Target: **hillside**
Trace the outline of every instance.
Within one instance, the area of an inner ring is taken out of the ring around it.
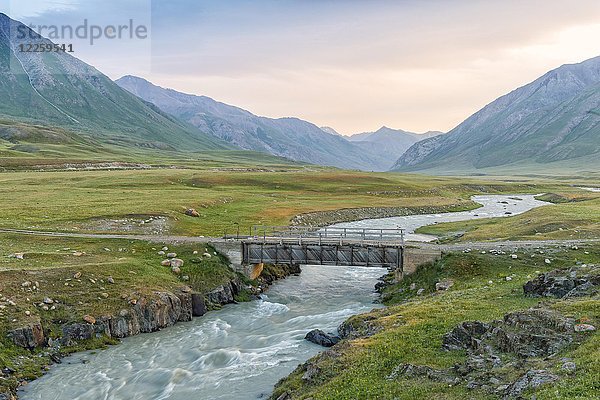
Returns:
[[[96,69],[65,52],[22,52],[17,48],[20,43],[52,44],[48,39],[21,39],[17,37],[18,29],[30,29],[0,13],[0,109],[0,116],[3,120],[65,128],[73,132],[86,135],[88,140],[123,146],[164,149],[196,150],[232,148],[225,143],[209,135],[203,134],[192,127],[178,121],[122,89]],[[5,132],[3,140],[35,141],[35,138],[11,135]]]
[[[257,116],[243,109],[216,101],[209,97],[187,94],[157,86],[139,77],[125,76],[116,81],[117,84],[144,100],[155,105],[163,111],[191,124],[203,132],[209,133],[227,142],[248,150],[265,152],[303,162],[347,168],[369,170],[387,170],[392,160],[348,142],[344,137],[326,132],[312,123],[296,118],[284,118],[274,119]]]
[[[500,171],[538,171],[560,169],[571,172],[600,167],[600,56],[578,64],[564,65],[547,73],[536,80],[494,101],[470,117],[446,135],[428,139],[413,146],[395,163],[393,169],[399,171],[426,171],[435,173],[472,172],[479,170],[487,172]]]

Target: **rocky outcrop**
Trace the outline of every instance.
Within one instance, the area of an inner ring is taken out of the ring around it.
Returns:
[[[420,366],[409,364],[400,364],[392,370],[386,379],[393,380],[403,377],[423,378],[452,385],[465,384],[468,389],[480,389],[505,399],[520,398],[525,390],[558,380],[558,376],[548,371],[553,365],[551,357],[572,343],[574,332],[574,321],[555,311],[539,308],[505,314],[502,320],[489,322],[471,321],[461,323],[444,336],[442,348],[449,351],[467,350],[467,358],[465,362],[448,369],[434,369],[427,366]],[[569,371],[574,371],[576,366],[569,366]],[[514,378],[513,372],[519,373],[518,378]],[[545,366],[549,369],[539,369]]]
[[[67,324],[63,325],[60,344],[64,346],[71,346],[80,341],[106,336],[120,339],[142,333],[154,332],[167,327],[172,326],[178,322],[190,321],[195,316],[203,316],[207,311],[207,302],[213,307],[234,302],[234,297],[243,289],[240,280],[235,279],[207,294],[192,293],[189,287],[183,288],[181,292],[175,294],[170,292],[155,292],[151,295],[130,300],[131,306],[120,310],[117,314],[99,317],[87,315],[83,317],[81,322]],[[44,346],[46,341],[42,324],[38,321],[29,325],[10,331],[8,336],[16,345],[24,348],[31,349]]]
[[[339,336],[343,339],[352,339],[368,337],[380,332],[383,328],[376,323],[376,317],[367,315],[358,315],[345,320],[338,328]]]
[[[233,303],[235,302],[235,296],[241,292],[243,287],[241,281],[238,279],[236,279],[231,281],[224,285],[220,286],[212,291],[206,294],[206,300],[208,304],[214,306],[218,306]]]
[[[18,346],[29,349],[33,349],[44,345],[46,340],[41,322],[38,320],[24,327],[13,330],[8,333],[8,337]]]
[[[510,313],[505,315],[503,320],[486,323],[477,321],[461,323],[450,332],[443,337],[443,348],[447,350],[456,350],[465,349],[477,353],[481,353],[487,351],[491,348],[503,353],[511,353],[523,358],[548,356],[555,353],[569,345],[573,341],[572,334],[574,330],[574,320],[566,318],[558,312],[544,309],[529,309],[529,310]]]
[[[529,370],[516,381],[507,388],[504,398],[518,398],[526,390],[530,388],[536,388],[544,384],[551,383],[558,380],[558,376],[545,370]]]
[[[314,329],[306,334],[305,339],[311,342],[319,345],[325,347],[330,347],[338,343],[341,339],[340,337],[332,334],[326,333],[319,329]]]
[[[600,285],[600,267],[596,266],[581,265],[567,269],[560,269],[545,273],[540,275],[536,278],[527,282],[523,287],[524,292],[526,296],[535,297],[543,297],[566,298],[589,296],[596,294]]]

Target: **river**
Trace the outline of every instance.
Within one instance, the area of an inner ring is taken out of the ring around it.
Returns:
[[[121,344],[102,351],[82,353],[66,358],[63,363],[52,367],[48,374],[26,386],[20,393],[21,400],[164,400],[187,400],[192,399],[231,400],[267,398],[276,382],[300,364],[324,349],[304,340],[306,332],[318,328],[332,333],[346,318],[380,306],[374,303],[376,296],[373,289],[376,282],[386,271],[379,268],[302,266],[302,274],[275,283],[262,300],[228,306],[187,323],[183,323],[156,333],[127,338]],[[421,226],[435,223],[514,215],[548,203],[535,200],[532,195],[500,196],[473,196],[483,207],[473,211],[367,220],[337,225],[349,227],[404,227],[410,240],[430,240],[431,236],[414,234],[414,230]]]
[[[379,268],[303,266],[301,276],[292,276],[273,285],[263,300],[227,306],[220,310],[156,333],[141,335],[125,339],[122,344],[94,353],[88,352],[66,358],[63,363],[53,367],[47,375],[28,385],[20,395],[22,399],[57,400],[123,400],[256,399],[268,397],[275,383],[300,364],[324,349],[303,339],[305,334],[312,329],[322,329],[327,332],[334,332],[339,324],[352,315],[365,312],[379,306],[373,303],[376,298],[373,288],[377,281],[387,271]]]
[[[534,195],[481,195],[470,197],[474,201],[483,205],[481,207],[471,211],[418,215],[413,215],[387,218],[373,219],[368,219],[345,223],[335,224],[334,227],[349,228],[387,228],[392,229],[401,228],[405,230],[405,239],[409,241],[427,242],[435,240],[436,236],[414,233],[419,228],[425,226],[439,223],[465,221],[476,219],[506,217],[517,215],[538,207],[551,204],[547,202],[536,200]]]

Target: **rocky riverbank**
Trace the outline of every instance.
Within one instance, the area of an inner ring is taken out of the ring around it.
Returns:
[[[476,396],[483,394],[492,398],[522,399],[548,386],[574,380],[585,381],[590,367],[584,359],[572,354],[586,354],[579,346],[594,348],[594,344],[588,344],[596,331],[599,316],[592,317],[586,313],[598,301],[600,266],[581,263],[567,268],[561,268],[542,273],[524,282],[513,304],[529,304],[531,298],[555,299],[555,303],[541,303],[532,307],[505,313],[502,318],[490,321],[468,320],[459,323],[442,335],[436,349],[430,353],[424,348],[411,348],[410,352],[419,354],[428,361],[414,362],[408,354],[397,358],[389,354],[392,348],[402,347],[402,340],[408,341],[409,337],[393,333],[401,327],[406,334],[411,305],[428,308],[426,304],[451,295],[455,287],[463,284],[458,278],[466,271],[455,271],[451,285],[442,287],[433,282],[448,282],[448,278],[442,279],[444,259],[437,267],[422,268],[411,282],[404,282],[399,290],[404,294],[411,292],[413,297],[402,297],[400,308],[391,307],[351,318],[338,327],[339,343],[298,367],[289,377],[280,380],[270,400],[290,400],[330,394],[329,388],[338,387],[336,399],[364,398],[366,392],[375,398],[406,398],[421,392],[420,398],[464,398],[460,393],[476,391]],[[366,382],[364,376],[356,376],[347,370],[360,365],[362,359],[374,373]],[[469,269],[469,275],[476,274],[475,265],[467,263],[468,256],[457,262],[457,267]],[[594,398],[594,389],[582,389],[581,398]],[[448,367],[442,367],[446,357],[445,353],[457,362]],[[502,279],[511,286],[518,275],[514,273]],[[431,328],[433,320],[428,323],[426,314],[419,314],[418,318]],[[388,282],[379,288],[384,292],[393,285]],[[419,382],[429,382],[416,389],[412,387]],[[497,283],[489,280],[484,290]],[[514,267],[509,261],[507,269],[515,271]],[[458,296],[453,301],[463,304]],[[418,286],[428,289],[422,290],[417,294]],[[447,306],[447,315],[454,311]],[[355,387],[353,381],[364,383]],[[405,397],[397,396],[396,392],[404,393]],[[341,393],[353,393],[351,398]],[[376,386],[368,388],[367,381]],[[561,311],[561,306],[566,307],[569,311]],[[424,341],[421,346],[429,346]],[[489,260],[490,256],[480,257]]]
[[[2,313],[16,316],[25,314],[21,324],[13,317],[12,329],[3,332],[0,344],[0,400],[15,399],[17,388],[46,372],[52,363],[60,363],[63,357],[74,352],[101,348],[110,344],[117,344],[120,339],[144,333],[156,332],[184,321],[189,321],[223,305],[250,300],[267,289],[270,284],[291,274],[300,272],[299,267],[265,266],[261,275],[254,281],[250,281],[230,270],[228,260],[211,250],[201,257],[196,250],[179,247],[178,251],[186,261],[178,259],[181,269],[180,274],[169,273],[173,267],[160,265],[163,251],[159,251],[154,267],[176,282],[169,290],[147,290],[154,285],[152,275],[145,279],[133,271],[126,275],[135,277],[137,285],[144,282],[147,287],[143,290],[136,289],[133,282],[111,277],[103,278],[88,273],[63,271],[30,272],[40,281],[31,282],[21,273],[13,273],[5,278],[16,280],[10,292],[0,290],[0,304]],[[85,291],[94,291],[96,284],[101,292],[97,298],[89,298],[89,305],[79,294],[69,299],[66,294],[76,289],[78,285],[91,287]],[[36,309],[22,311],[32,300]]]
[[[413,215],[455,212],[471,210],[482,206],[472,201],[464,201],[456,204],[446,206],[404,207],[373,207],[349,208],[326,211],[311,212],[298,215],[291,220],[290,224],[294,226],[325,226],[339,223],[357,221],[367,219],[384,218]]]

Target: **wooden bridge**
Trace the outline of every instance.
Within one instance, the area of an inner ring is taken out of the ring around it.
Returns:
[[[376,267],[384,267],[401,271],[403,267],[404,243],[404,233],[402,229],[372,229],[338,228],[277,227],[267,227],[257,226],[252,228],[251,235],[242,239],[242,263],[246,265],[267,263],[272,264],[336,265]]]

